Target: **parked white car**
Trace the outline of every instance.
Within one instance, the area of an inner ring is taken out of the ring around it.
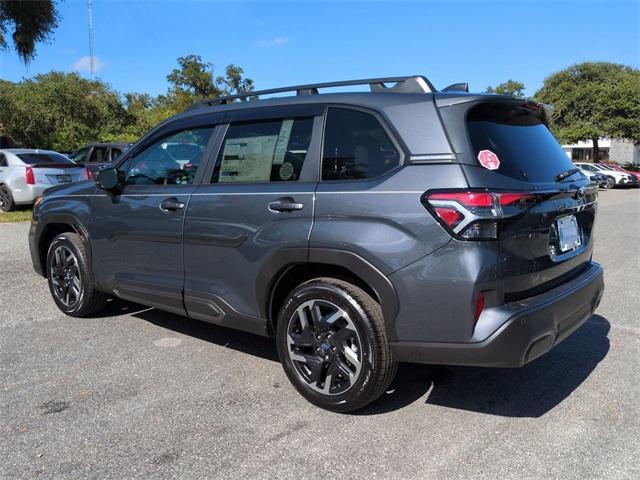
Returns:
[[[604,166],[596,163],[575,163],[576,166],[583,170],[595,173],[599,173],[603,175],[607,181],[605,188],[610,188],[614,186],[629,186],[637,184],[637,179],[632,175],[612,169],[605,168]]]
[[[65,156],[53,151],[29,149],[1,149],[0,154],[0,210],[7,212],[13,210],[16,205],[25,205],[32,204],[37,197],[42,194],[44,190],[54,185],[87,179],[86,169],[77,165]]]

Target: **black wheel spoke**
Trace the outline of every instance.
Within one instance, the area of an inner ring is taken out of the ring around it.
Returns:
[[[354,377],[354,373],[345,363],[340,360],[336,362],[337,364],[337,373],[339,373],[342,377],[350,382],[351,382],[353,377]]]
[[[334,342],[340,346],[345,343],[349,340],[355,337],[356,332],[345,327],[338,330],[334,335]]]
[[[290,333],[289,335],[294,345],[298,347],[313,347],[313,334],[310,328],[308,328],[299,333]]]
[[[322,316],[320,309],[320,305],[316,302],[312,304],[310,308],[312,320],[314,327],[319,327],[323,321]]]

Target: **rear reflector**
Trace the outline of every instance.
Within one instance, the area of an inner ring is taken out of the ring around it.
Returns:
[[[35,179],[33,169],[30,167],[26,167],[25,181],[27,185],[35,185]]]
[[[494,240],[498,238],[500,221],[505,218],[513,217],[532,205],[535,200],[536,196],[529,192],[496,192],[464,190],[457,191],[441,191],[425,193],[422,199],[422,203],[447,230],[458,239],[467,240]]]
[[[484,296],[483,291],[479,292],[476,301],[476,305],[474,315],[474,326],[476,325],[479,318],[484,308],[485,302]]]

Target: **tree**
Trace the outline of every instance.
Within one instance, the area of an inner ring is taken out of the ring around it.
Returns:
[[[486,93],[492,93],[511,96],[517,98],[524,98],[525,96],[524,92],[525,86],[522,82],[520,82],[509,79],[507,82],[500,83],[494,88],[490,86],[486,89]]]
[[[200,56],[191,54],[177,59],[179,67],[173,70],[166,78],[173,87],[173,93],[181,92],[201,99],[218,96],[221,92],[214,82],[214,65],[209,62],[203,62]]]
[[[112,138],[124,130],[129,120],[118,93],[114,91],[106,84],[98,80],[87,80],[75,73],[51,72],[17,83],[4,82],[0,87],[0,123],[3,129],[2,134],[9,136],[19,145],[24,147],[45,148],[66,151],[72,150],[87,142]]]
[[[591,140],[593,144],[593,158],[596,163],[599,159],[598,138],[620,138],[630,140],[636,143],[640,142],[640,70],[618,64],[603,62],[588,62],[571,66],[546,78],[541,89],[536,93],[535,98],[540,101],[552,104],[555,109],[551,122],[552,131],[561,142],[572,143]]]
[[[0,80],[0,143],[11,145],[12,138],[18,146],[71,151],[91,141],[135,141],[160,122],[184,109],[195,101],[204,98],[236,93],[244,93],[253,91],[253,81],[245,76],[242,68],[232,65],[227,66],[223,75],[215,78],[212,64],[203,62],[199,56],[191,55],[178,59],[179,68],[173,70],[168,77],[170,88],[166,94],[155,97],[145,93],[127,93],[123,95],[113,90],[108,84],[96,79],[86,79],[75,73],[52,72],[16,83]]]
[[[226,95],[239,94],[245,94],[254,90],[254,83],[252,79],[248,78],[243,78],[244,73],[243,69],[232,64],[229,64],[225,70],[225,76],[220,76],[216,78],[216,83],[220,89],[222,87],[222,93]],[[246,96],[244,100],[248,99]]]
[[[174,104],[176,111],[180,111],[196,101],[208,98],[213,98],[224,95],[248,93],[254,90],[252,79],[244,77],[243,69],[232,64],[228,65],[223,76],[215,76],[215,67],[213,63],[203,61],[201,56],[192,54],[177,59],[178,67],[167,76],[170,86],[167,99]]]
[[[23,62],[27,63],[35,57],[35,50],[36,44],[46,41],[58,24],[58,15],[55,2],[51,0],[18,0],[14,1],[6,0],[0,0],[0,49],[5,51],[8,47],[7,37],[8,31],[13,30],[12,37],[14,47]]]

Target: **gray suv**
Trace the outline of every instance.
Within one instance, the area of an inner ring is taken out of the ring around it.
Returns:
[[[503,96],[468,93],[464,83],[437,92],[426,78],[419,76],[346,81],[251,92],[251,98],[290,91],[295,95],[259,100],[233,96],[203,101],[156,127],[124,154],[114,166],[100,171],[97,180],[53,187],[37,202],[28,239],[35,270],[47,278],[55,304],[67,315],[87,317],[103,307],[109,295],[211,323],[275,338],[284,371],[296,389],[310,402],[336,412],[354,411],[377,399],[392,382],[398,361],[517,368],[539,357],[580,327],[593,314],[603,294],[603,270],[591,257],[598,189],[572,164],[547,128],[549,109],[544,105]],[[367,92],[319,93],[325,87],[369,85]]]

